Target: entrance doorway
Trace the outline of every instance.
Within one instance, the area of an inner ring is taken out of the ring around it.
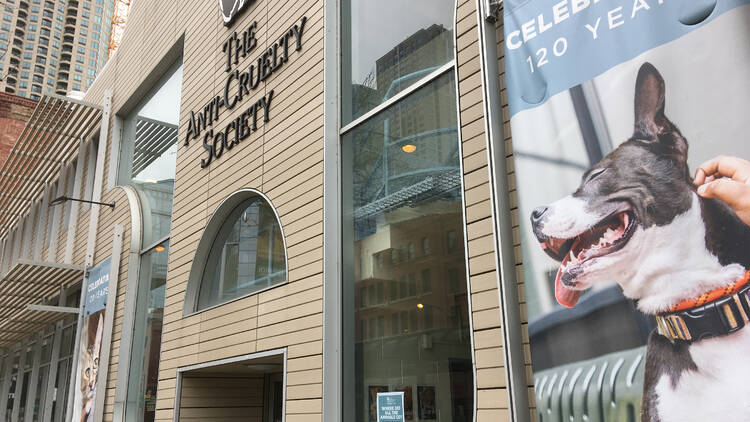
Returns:
[[[284,422],[285,384],[285,351],[280,351],[264,353],[239,357],[182,368],[178,371],[178,401],[174,422],[221,421],[273,422]]]

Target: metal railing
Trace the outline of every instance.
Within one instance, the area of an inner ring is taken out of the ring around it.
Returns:
[[[605,355],[597,358],[565,365],[534,373],[535,385],[535,396],[539,422],[635,422],[640,421],[640,413],[642,396],[643,374],[645,366],[645,346],[625,351]]]

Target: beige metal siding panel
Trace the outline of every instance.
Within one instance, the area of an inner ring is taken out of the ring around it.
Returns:
[[[182,146],[190,111],[200,110],[211,97],[222,90],[225,77],[220,43],[231,33],[218,21],[215,4],[195,1],[179,4],[171,0],[156,8],[168,10],[174,19],[161,22],[137,12],[128,26],[148,26],[155,31],[164,30],[166,39],[185,28],[184,72],[180,140],[174,202],[172,242],[167,290],[157,420],[171,419],[176,367],[277,346],[289,346],[289,355],[321,357],[322,348],[322,290],[322,240],[322,1],[310,0],[293,8],[280,1],[257,2],[231,29],[237,31],[257,19],[260,47],[239,64],[246,68],[268,41],[284,32],[304,14],[308,16],[303,51],[297,53],[253,95],[258,98],[271,89],[275,90],[270,122],[204,170],[199,167],[204,154],[200,139],[191,140],[189,148]],[[243,187],[255,187],[267,193],[280,212],[289,245],[289,284],[186,318],[182,317],[184,293],[193,257],[204,227],[216,207],[231,193]],[[152,45],[152,38],[132,31],[131,39],[123,39],[116,73],[125,75],[124,84],[116,93],[115,109],[121,106],[143,81],[143,76],[129,69],[151,69],[165,51],[157,46],[152,53],[139,55],[133,44]],[[322,377],[320,370],[299,369],[298,385],[288,391],[288,416],[300,416],[309,420],[320,419],[320,396]],[[241,111],[241,105],[230,112],[224,111],[213,127],[221,128]],[[206,45],[205,33],[216,32],[216,45]]]
[[[478,422],[509,420],[509,400],[505,383],[506,378],[502,345],[501,312],[499,304],[498,278],[495,253],[494,224],[492,217],[484,114],[485,106],[483,102],[478,38],[479,32],[475,1],[458,1],[457,29],[459,108],[463,149],[463,162],[466,211],[469,264],[476,370]]]

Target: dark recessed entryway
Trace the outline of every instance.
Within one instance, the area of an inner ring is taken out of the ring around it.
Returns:
[[[226,421],[271,422],[282,422],[284,410],[284,354],[273,355],[230,361],[225,360],[210,364],[187,368],[180,372],[178,389],[179,399],[179,409],[175,420],[180,422],[203,421],[222,422]]]

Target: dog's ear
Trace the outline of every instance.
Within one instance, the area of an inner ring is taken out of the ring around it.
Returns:
[[[687,155],[687,143],[676,128],[664,114],[665,102],[665,81],[655,67],[646,61],[641,67],[637,75],[635,91],[634,108],[635,119],[634,126],[634,138],[665,143],[686,159]]]
[[[635,120],[635,133],[636,137],[647,140],[656,140],[658,136],[663,130],[661,123],[665,120],[664,115],[665,84],[663,79],[655,67],[647,62],[642,65],[638,73],[636,81],[634,104]]]

